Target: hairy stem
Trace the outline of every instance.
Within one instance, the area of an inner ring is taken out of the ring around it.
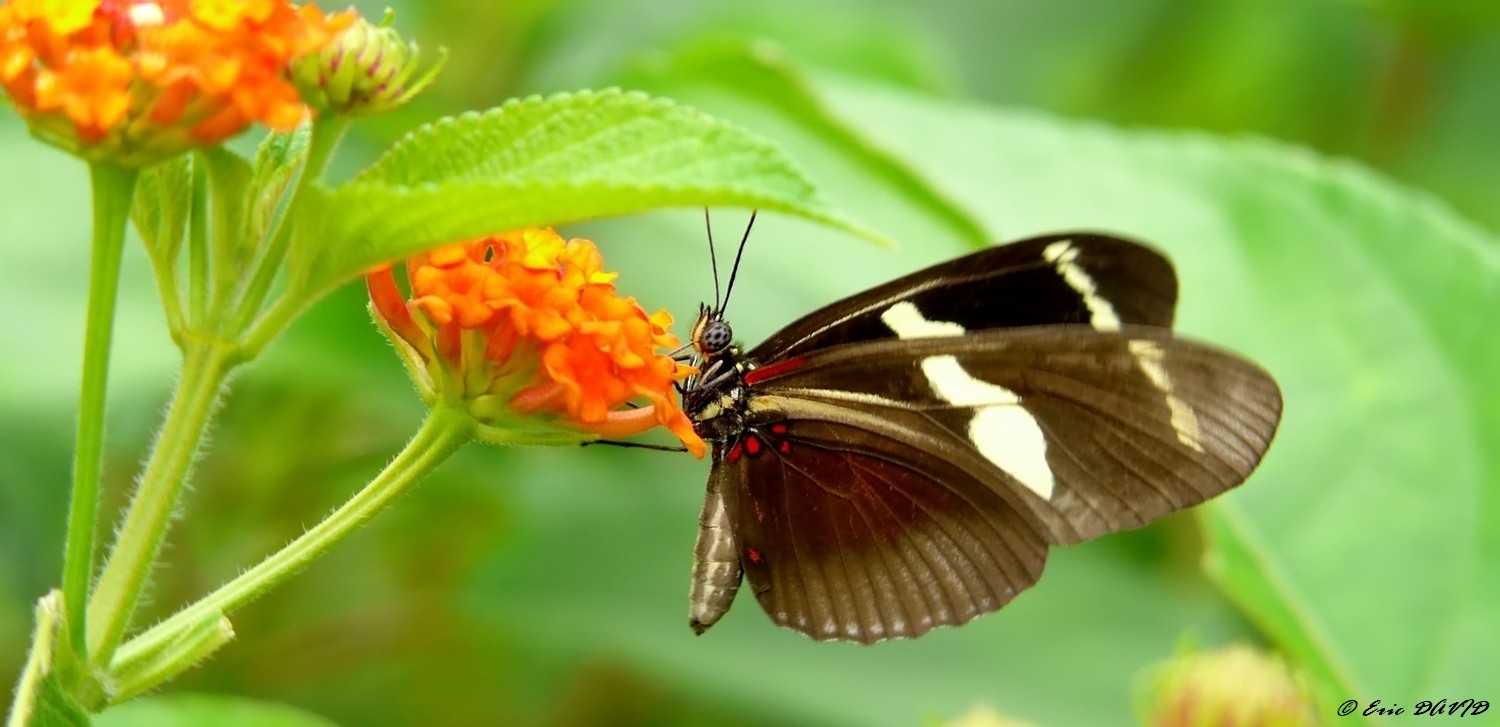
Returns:
[[[104,163],[92,165],[94,227],[82,377],[63,572],[63,585],[67,632],[80,660],[85,656],[86,603],[93,574],[100,488],[107,381],[124,236],[138,172]]]
[[[89,605],[88,646],[94,664],[108,665],[130,622],[160,548],[221,388],[228,375],[235,350],[221,342],[189,338],[185,347],[183,369],[165,419],[145,469],[135,489],[120,530]]]

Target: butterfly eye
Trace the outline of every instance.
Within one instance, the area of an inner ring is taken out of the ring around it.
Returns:
[[[732,342],[733,335],[732,330],[728,323],[722,320],[713,320],[704,327],[699,336],[697,343],[700,350],[707,355],[717,354],[727,348]]]

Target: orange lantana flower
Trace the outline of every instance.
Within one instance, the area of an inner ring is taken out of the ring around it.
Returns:
[[[190,146],[220,142],[257,121],[277,130],[290,130],[309,114],[286,74],[291,60],[316,52],[357,17],[351,10],[328,17],[312,5],[296,7],[283,0],[13,0],[0,3],[0,83],[38,136],[82,156],[138,166],[160,160]]]
[[[410,301],[398,289],[389,264],[366,276],[375,316],[401,349],[423,395],[431,401],[465,401],[480,423],[504,429],[523,418],[529,427],[542,420],[583,440],[598,436],[630,436],[664,424],[696,456],[702,457],[707,448],[673,398],[674,384],[694,371],[659,351],[677,348],[678,338],[666,332],[673,319],[664,310],[648,315],[633,298],[619,297],[595,245],[583,239],[564,240],[551,228],[530,228],[470,242],[446,245],[406,261],[411,290]],[[646,404],[635,409],[621,409],[634,400]]]

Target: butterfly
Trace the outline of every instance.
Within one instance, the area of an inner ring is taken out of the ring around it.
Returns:
[[[919,636],[939,626],[957,626],[1003,606],[1039,580],[1050,548],[1139,527],[1239,486],[1267,452],[1280,420],[1283,399],[1269,373],[1241,356],[1172,334],[1178,285],[1173,266],[1159,251],[1119,237],[1081,232],[1030,238],[952,259],[829,304],[791,323],[751,350],[738,346],[723,312],[729,298],[702,305],[689,337],[697,372],[680,386],[683,409],[713,452],[694,556],[689,624],[700,635],[727,613],[745,579],[771,620],[815,639],[868,643]]]

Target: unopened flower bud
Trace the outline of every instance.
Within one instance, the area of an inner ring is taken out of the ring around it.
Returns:
[[[1279,657],[1257,651],[1243,644],[1234,644],[1213,651],[1182,654],[1161,667],[1143,694],[1144,723],[1152,727],[1304,727],[1316,724],[1304,682]]]
[[[391,25],[394,14],[389,9],[379,26],[360,19],[338,36],[319,53],[299,60],[293,67],[293,79],[306,102],[314,108],[336,115],[363,116],[383,113],[403,105],[431,84],[446,61],[446,50],[440,51],[440,58],[419,77],[414,78],[420,63],[420,49],[416,43],[404,41]]]

